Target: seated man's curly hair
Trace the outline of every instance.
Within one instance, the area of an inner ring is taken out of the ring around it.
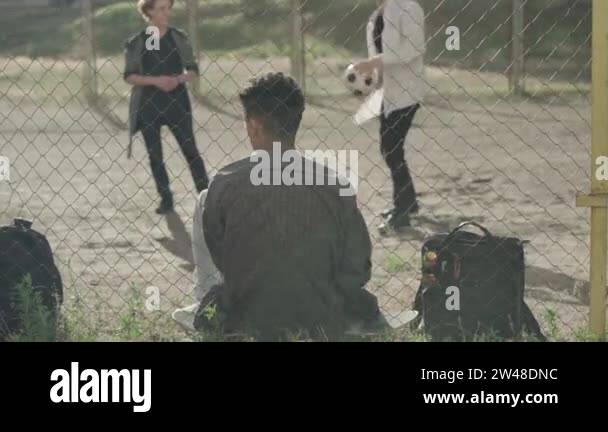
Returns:
[[[250,86],[243,90],[239,95],[247,119],[254,117],[261,121],[267,133],[283,142],[293,142],[299,128],[305,108],[305,99],[302,91],[294,79],[281,73],[270,73],[261,77],[250,80]]]

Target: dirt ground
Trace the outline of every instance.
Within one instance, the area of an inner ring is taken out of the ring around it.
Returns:
[[[496,74],[429,68],[429,78],[434,86],[407,140],[408,158],[421,201],[421,214],[414,219],[413,229],[397,238],[381,238],[377,233],[380,211],[389,205],[392,187],[379,151],[377,121],[358,128],[350,119],[360,102],[346,95],[339,81],[341,62],[325,60],[310,67],[307,89],[311,95],[297,146],[303,149],[355,149],[359,151],[359,202],[373,239],[373,276],[369,288],[379,296],[382,307],[391,314],[411,305],[419,280],[419,251],[425,236],[448,231],[464,220],[477,220],[496,234],[514,235],[531,241],[527,248],[527,300],[547,333],[554,339],[578,339],[587,322],[589,238],[588,210],[575,208],[575,194],[588,191],[590,134],[590,99],[584,84],[528,80],[528,97],[509,96],[505,77]],[[77,316],[101,334],[100,339],[127,339],[133,337],[123,331],[134,313],[150,325],[144,338],[181,336],[167,318],[172,308],[189,304],[193,279],[189,236],[196,195],[189,172],[174,140],[166,131],[165,152],[177,206],[177,215],[164,218],[153,214],[157,199],[141,137],[136,140],[133,160],[126,160],[127,133],[81,100],[75,65],[68,63],[5,59],[0,61],[7,78],[0,80],[0,154],[11,159],[11,181],[0,183],[0,224],[6,224],[17,215],[33,218],[37,229],[48,234],[65,280],[68,307],[79,306],[83,312]],[[195,105],[197,143],[211,173],[227,163],[248,155],[248,145],[235,94],[247,77],[265,70],[288,70],[285,59],[270,61],[234,59],[206,63],[203,73],[204,98]],[[100,87],[110,111],[119,119],[127,119],[126,86],[120,81],[120,59],[101,61]],[[160,289],[160,311],[150,311],[140,306],[150,286]]]

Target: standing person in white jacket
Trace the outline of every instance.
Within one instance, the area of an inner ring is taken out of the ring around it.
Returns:
[[[383,212],[385,222],[379,227],[381,234],[387,235],[401,230],[410,226],[410,215],[418,212],[418,204],[413,183],[405,157],[404,144],[414,117],[428,89],[424,70],[425,38],[424,12],[416,0],[377,0],[378,8],[372,15],[367,26],[367,36],[369,59],[356,64],[355,68],[364,75],[369,76],[377,69],[382,78],[383,88],[383,98],[380,116],[380,141],[382,154],[390,170],[393,184],[393,197],[394,207]]]

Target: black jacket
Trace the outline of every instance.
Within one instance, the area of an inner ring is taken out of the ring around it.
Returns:
[[[125,68],[123,74],[125,80],[131,74],[143,74],[143,69],[142,60],[147,38],[149,37],[144,29],[125,42],[124,46],[125,50]],[[193,51],[187,35],[184,31],[171,27],[171,34],[177,47],[180,58],[185,70],[199,73],[199,68]],[[131,159],[133,137],[139,130],[137,120],[142,98],[144,88],[140,86],[133,86],[131,92],[129,108],[129,143],[127,155]]]
[[[253,332],[263,339],[275,339],[305,331],[309,337],[334,339],[340,337],[351,321],[374,320],[379,312],[376,298],[364,289],[371,276],[371,243],[366,225],[353,196],[340,196],[340,185],[327,185],[333,173],[315,162],[313,170],[323,169],[326,186],[295,186],[253,185],[250,176],[254,163],[244,159],[224,167],[213,180],[210,186],[203,216],[205,238],[214,262],[224,277],[224,285],[219,291],[219,307],[226,319],[226,330]]]

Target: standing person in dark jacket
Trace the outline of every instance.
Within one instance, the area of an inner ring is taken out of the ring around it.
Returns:
[[[227,331],[245,331],[265,340],[274,340],[303,331],[312,338],[339,338],[352,322],[364,323],[376,320],[380,315],[376,298],[364,289],[371,275],[371,242],[365,222],[357,206],[356,197],[342,195],[335,179],[335,173],[319,163],[302,164],[302,178],[317,179],[314,184],[257,184],[253,179],[259,167],[253,160],[263,153],[275,158],[276,142],[281,146],[281,161],[272,160],[267,166],[268,178],[280,179],[285,170],[284,153],[288,151],[293,155],[295,139],[304,111],[304,97],[295,80],[279,74],[269,74],[254,81],[240,96],[245,111],[246,127],[254,152],[251,157],[235,162],[221,169],[210,184],[202,219],[204,235],[212,260],[225,281],[217,290],[217,304]]]
[[[198,193],[208,187],[208,179],[205,166],[197,148],[193,131],[192,111],[190,101],[185,83],[197,79],[199,72],[191,46],[185,33],[168,25],[174,0],[139,0],[138,9],[146,21],[158,31],[159,40],[157,44],[151,43],[154,33],[147,34],[145,30],[137,34],[127,42],[124,79],[133,86],[129,113],[130,129],[129,158],[131,154],[132,137],[137,131],[141,131],[146,145],[156,186],[162,202],[156,211],[160,215],[173,211],[173,200],[162,152],[161,129],[163,125],[168,127],[176,139],[187,161]]]

